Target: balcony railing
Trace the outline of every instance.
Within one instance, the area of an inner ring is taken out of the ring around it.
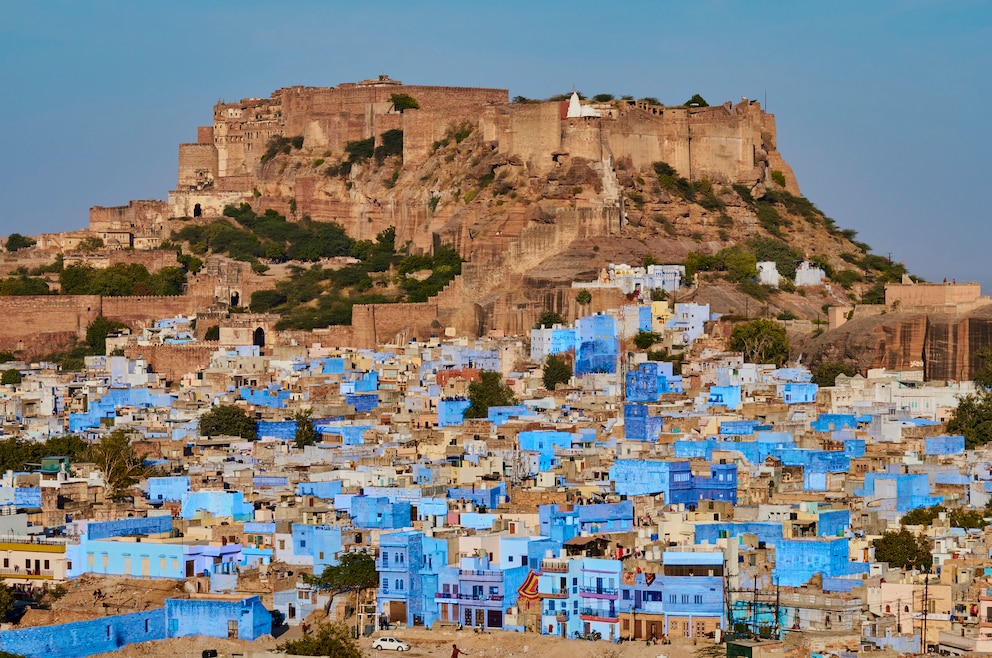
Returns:
[[[54,570],[26,569],[0,568],[0,576],[6,577],[32,579],[54,579]]]
[[[551,573],[567,573],[569,569],[567,561],[557,561],[543,560],[541,566],[542,572]]]
[[[544,598],[550,598],[561,599],[568,598],[568,590],[554,590],[556,591],[543,592],[539,592],[539,597]]]
[[[619,621],[619,617],[617,612],[613,611],[589,608],[581,608],[579,612],[580,618],[584,620],[615,622]]]
[[[613,588],[589,586],[580,586],[579,590],[582,595],[613,597],[617,597],[619,593],[618,588]]]
[[[456,596],[461,600],[488,601],[502,601],[504,597],[501,595],[478,595],[462,593]]]

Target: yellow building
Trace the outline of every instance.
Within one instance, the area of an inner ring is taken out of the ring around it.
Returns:
[[[7,584],[32,584],[37,585],[47,582],[65,582],[67,569],[66,546],[60,543],[47,543],[43,540],[16,539],[9,541],[0,541],[0,577]]]

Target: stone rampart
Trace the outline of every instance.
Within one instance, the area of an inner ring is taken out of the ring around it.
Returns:
[[[187,187],[200,187],[212,184],[218,174],[218,152],[214,144],[179,144],[178,190]]]
[[[132,200],[125,206],[106,207],[98,206],[91,207],[89,213],[89,222],[90,230],[96,233],[123,230],[132,231],[139,228],[147,228],[162,224],[169,215],[169,208],[165,202],[158,200]]]
[[[0,297],[0,314],[9,320],[0,324],[0,350],[21,350],[30,355],[37,355],[53,351],[57,347],[70,343],[75,338],[84,339],[87,325],[102,313],[102,300],[100,296],[23,296],[19,297]]]
[[[933,308],[950,307],[963,312],[982,305],[988,304],[991,300],[987,297],[982,297],[979,283],[948,284],[944,283],[914,283],[910,284],[885,284],[885,304],[891,306],[895,304],[902,310],[921,308]]]
[[[152,372],[164,374],[168,382],[178,382],[185,374],[199,371],[209,365],[212,355],[219,347],[219,343],[207,343],[184,345],[139,345],[132,343],[125,347],[125,355],[132,359],[144,359],[148,364]]]
[[[146,323],[154,320],[181,315],[188,316],[196,313],[199,307],[207,307],[201,301],[194,297],[187,295],[180,296],[143,296],[121,297],[103,297],[102,302],[103,315],[109,319],[125,323],[131,326],[142,326]]]

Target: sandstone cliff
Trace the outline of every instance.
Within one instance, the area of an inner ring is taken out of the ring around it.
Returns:
[[[863,372],[869,368],[922,369],[927,380],[969,380],[980,365],[974,356],[976,350],[992,345],[992,305],[986,305],[964,314],[891,312],[881,315],[853,320],[819,336],[794,345],[794,352],[804,353],[806,363],[842,361]]]

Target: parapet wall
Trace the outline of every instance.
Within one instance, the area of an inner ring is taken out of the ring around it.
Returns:
[[[146,345],[128,344],[125,348],[125,354],[128,358],[135,359],[141,358],[145,360],[153,372],[164,374],[169,382],[178,382],[185,374],[195,372],[210,365],[212,354],[220,347],[216,342],[206,344],[178,345]]]
[[[922,308],[954,307],[961,312],[992,302],[988,297],[982,297],[979,283],[944,284],[911,283],[913,284],[885,284],[885,304],[891,306],[896,303],[903,310]]]
[[[7,322],[0,323],[0,350],[24,351],[31,356],[48,353],[77,339],[84,339],[87,326],[102,313],[102,297],[89,296],[24,296],[0,297],[0,316],[8,318]]]
[[[179,151],[178,188],[205,186],[212,184],[218,175],[218,151],[214,144],[201,144],[179,144]]]
[[[169,208],[165,202],[158,200],[132,200],[125,206],[106,207],[98,206],[91,207],[89,213],[89,220],[90,230],[96,233],[125,230],[130,230],[162,224],[167,218],[169,214]]]

